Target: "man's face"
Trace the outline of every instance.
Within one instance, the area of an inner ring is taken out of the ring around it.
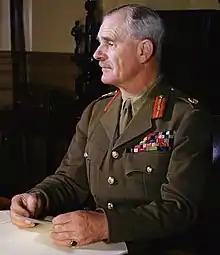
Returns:
[[[115,13],[105,18],[100,28],[98,35],[98,39],[101,43],[94,54],[95,59],[99,60],[99,64],[102,69],[102,77],[101,79],[103,83],[110,84],[120,87],[126,87],[127,83],[132,81],[140,70],[140,63],[138,57],[138,41],[133,38],[129,36],[128,31],[125,24],[125,16],[120,13]]]

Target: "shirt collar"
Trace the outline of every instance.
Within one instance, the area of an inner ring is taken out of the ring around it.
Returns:
[[[123,102],[122,103],[122,108],[124,103],[127,99],[131,99],[131,101],[132,106],[136,103],[134,102],[139,102],[143,101],[144,103],[145,97],[152,89],[156,86],[155,85],[159,83],[162,78],[162,77],[163,76],[159,75],[156,80],[157,81],[153,81],[155,82],[149,84],[149,85],[144,87],[144,88],[138,95],[134,95],[124,90],[121,90],[121,94]]]

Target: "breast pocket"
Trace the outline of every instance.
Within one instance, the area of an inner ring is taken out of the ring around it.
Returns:
[[[170,156],[170,152],[164,151],[166,152],[150,152],[130,153],[126,154],[125,175],[126,183],[129,193],[133,193],[136,197],[143,197],[150,201],[160,198],[160,189],[162,184],[167,182],[166,176],[168,169]]]

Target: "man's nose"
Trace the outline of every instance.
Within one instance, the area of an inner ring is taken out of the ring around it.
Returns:
[[[93,55],[94,59],[99,60],[100,56],[98,49],[97,48]]]
[[[93,55],[94,59],[98,60],[102,60],[104,58],[104,54],[102,50],[100,49],[100,45],[96,50]]]

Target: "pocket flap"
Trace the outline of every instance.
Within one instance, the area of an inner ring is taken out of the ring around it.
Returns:
[[[126,175],[130,175],[134,172],[140,172],[152,175],[153,174],[160,172],[166,172],[168,168],[169,160],[170,156],[170,152],[165,151],[163,152],[148,152],[132,153],[128,153],[126,156],[125,173]]]

